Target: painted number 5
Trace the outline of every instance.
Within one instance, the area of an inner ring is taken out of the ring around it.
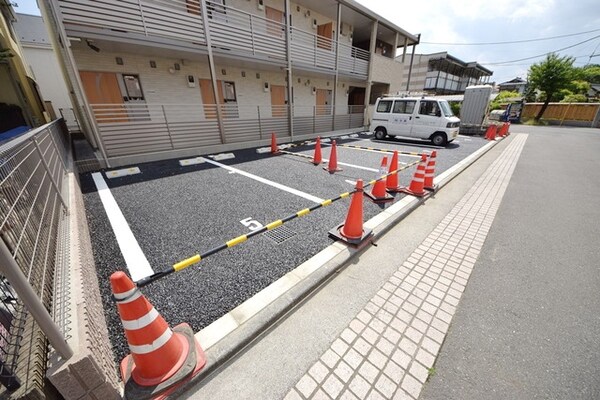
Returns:
[[[257,221],[255,219],[254,221],[251,217],[241,220],[240,223],[241,223],[245,226],[252,231],[258,230],[259,229],[263,227],[263,225]]]

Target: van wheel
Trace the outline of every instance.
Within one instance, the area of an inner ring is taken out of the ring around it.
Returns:
[[[386,131],[384,128],[380,127],[376,129],[374,133],[377,140],[383,140],[386,136]]]
[[[433,135],[431,139],[433,145],[438,146],[446,146],[447,142],[446,135],[442,133],[437,133]]]

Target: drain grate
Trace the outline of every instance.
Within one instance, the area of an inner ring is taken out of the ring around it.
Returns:
[[[296,236],[296,232],[284,226],[281,226],[273,230],[263,234],[272,240],[277,244],[280,244],[289,239]]]

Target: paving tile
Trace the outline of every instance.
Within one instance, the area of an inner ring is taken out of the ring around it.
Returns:
[[[422,388],[422,384],[416,379],[410,375],[406,374],[400,387],[409,394],[415,399],[417,399],[420,393]]]
[[[322,387],[322,388],[327,394],[333,398],[337,398],[337,397],[341,392],[344,386],[342,382],[335,376],[334,375],[330,375],[324,383]]]
[[[296,385],[296,389],[305,397],[309,397],[314,391],[317,387],[317,383],[309,376],[308,375],[304,375],[298,382]]]
[[[409,370],[409,373],[419,380],[421,383],[425,383],[428,377],[428,372],[427,368],[422,365],[418,362],[414,361],[411,366]]]
[[[404,333],[404,335],[410,339],[412,341],[418,344],[423,336],[423,334],[411,326],[409,326]],[[414,320],[413,323],[414,325]]]
[[[432,326],[428,330],[426,334],[427,337],[431,338],[440,344],[442,343],[445,337],[445,334],[440,331],[436,329]]]
[[[391,398],[397,387],[397,384],[385,375],[381,375],[375,384],[375,388],[383,395],[385,399]]]
[[[387,400],[384,396],[375,390],[372,390],[367,397],[366,400]]]
[[[390,341],[383,337],[382,336],[378,342],[377,341],[376,347],[378,350],[382,352],[385,356],[389,358],[396,347],[396,345],[390,342]]]
[[[346,328],[340,335],[340,336],[346,343],[351,344],[357,336],[357,334],[350,329],[348,328]]]
[[[359,398],[354,395],[349,389],[348,389],[344,391],[344,393],[338,398],[341,400],[359,400]]]
[[[331,346],[331,349],[340,356],[343,356],[349,347],[345,342],[340,339],[336,339]]]
[[[311,400],[331,400],[331,397],[326,394],[322,389],[318,389],[316,393],[311,397]]]
[[[348,364],[354,369],[356,369],[360,364],[363,360],[363,357],[354,349],[352,348],[344,355],[343,360]]]
[[[426,350],[432,354],[436,356],[438,352],[441,345],[432,340],[427,337],[425,337],[422,342],[421,346]]]
[[[415,357],[417,361],[424,365],[423,366],[427,368],[431,368],[433,365],[435,361],[435,357],[423,349],[420,349],[417,353],[416,357]]]
[[[318,361],[309,369],[308,373],[317,383],[321,383],[329,373],[330,371],[322,362]]]
[[[370,383],[365,380],[361,375],[355,375],[350,382],[349,388],[358,398],[363,399],[365,398],[368,392],[371,388]]]
[[[333,368],[338,361],[340,360],[340,356],[330,349],[329,349],[321,356],[320,360],[326,365],[330,368]]]
[[[355,333],[360,334],[365,327],[365,326],[362,322],[357,319],[354,319],[349,325],[350,327]]]
[[[393,345],[397,345],[401,337],[401,334],[390,326],[390,327],[386,328],[383,334],[383,338],[384,337],[390,341]]]
[[[399,383],[404,375],[405,371],[402,367],[397,364],[392,360],[389,360],[385,367],[383,371],[392,381]]]
[[[379,370],[372,364],[368,361],[365,361],[361,366],[358,371],[359,374],[368,382],[372,384],[374,383],[376,378],[379,373]]]
[[[284,400],[303,400],[303,399],[294,388],[284,397]]]
[[[367,327],[363,332],[361,336],[364,339],[372,345],[374,345],[379,337],[379,334],[369,327]]]
[[[370,353],[367,358],[369,362],[379,369],[383,368],[387,360],[387,358],[382,352],[375,348],[370,352]]]
[[[417,347],[417,345],[407,338],[405,336],[401,341],[399,347],[402,350],[411,356],[415,354]]]
[[[354,369],[343,361],[341,361],[338,365],[334,371],[334,373],[342,382],[347,383],[354,372]]]
[[[409,365],[412,360],[412,356],[406,353],[399,349],[397,349],[392,356],[393,361],[404,369],[408,368]]]
[[[353,347],[356,351],[364,356],[366,356],[372,347],[373,346],[363,339],[365,338],[359,337],[355,343]]]

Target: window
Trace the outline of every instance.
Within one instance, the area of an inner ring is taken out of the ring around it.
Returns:
[[[235,84],[234,82],[227,81],[223,81],[223,92],[224,102],[235,102],[237,101],[236,97]]]
[[[402,100],[398,101],[395,101],[392,113],[407,114],[412,114],[416,103],[416,101],[408,100]]]
[[[422,100],[420,105],[419,114],[423,115],[436,116],[441,116],[441,114],[437,101],[432,101]]]
[[[382,113],[389,113],[392,107],[392,101],[390,100],[382,100],[381,102],[380,100],[377,106],[377,110],[375,111]]]
[[[126,100],[144,100],[143,92],[142,91],[141,86],[138,75],[126,74],[122,75],[126,93]]]

